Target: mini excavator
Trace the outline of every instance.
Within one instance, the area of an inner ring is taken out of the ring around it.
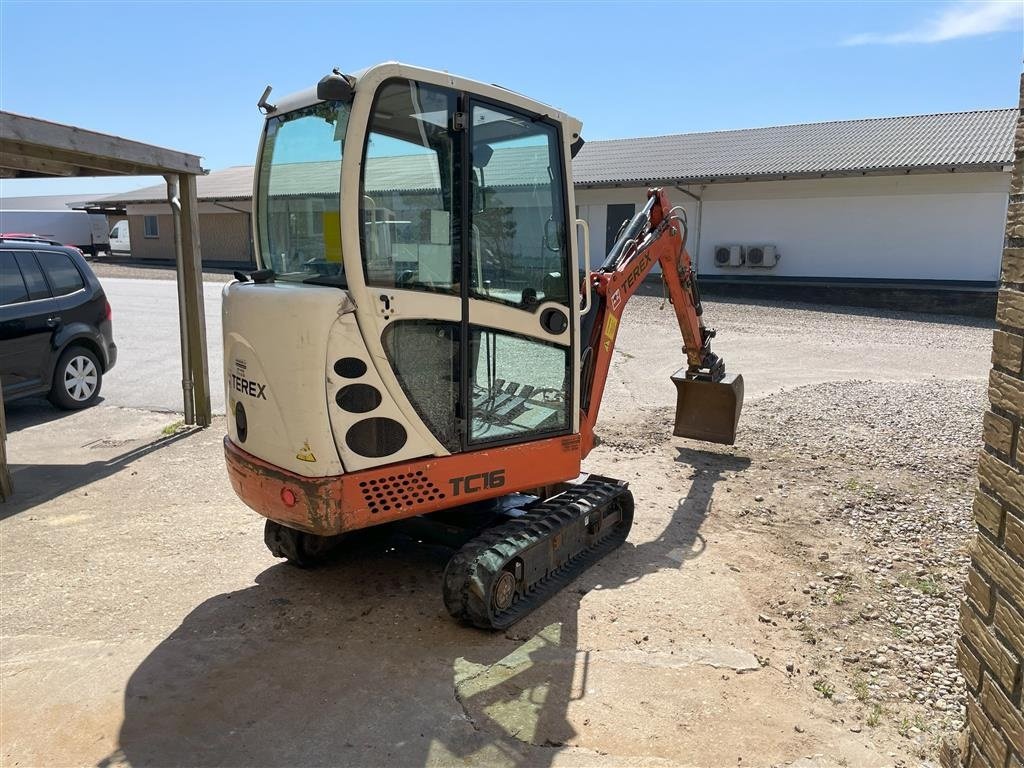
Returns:
[[[591,267],[588,224],[577,219],[570,164],[583,145],[579,120],[504,88],[397,63],[384,63],[351,76],[334,69],[314,87],[271,103],[269,86],[258,103],[266,117],[254,182],[253,234],[259,270],[237,276],[223,291],[223,332],[228,432],[224,446],[229,477],[239,498],[265,518],[265,542],[272,553],[300,566],[315,566],[350,532],[390,523],[413,522],[458,538],[444,575],[443,600],[453,618],[482,628],[505,629],[625,540],[632,524],[635,502],[625,482],[581,471],[581,462],[596,444],[595,427],[623,310],[656,263],[677,318],[687,362],[672,378],[678,390],[674,435],[732,445],[743,401],[743,383],[710,348],[714,332],[702,323],[702,305],[686,242],[686,214],[660,189],[649,189],[646,203],[624,226],[600,266]]]

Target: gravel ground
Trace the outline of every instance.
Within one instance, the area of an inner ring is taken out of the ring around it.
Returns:
[[[983,381],[930,379],[917,382],[850,381],[804,386],[764,396],[746,407],[738,443],[752,462],[716,507],[716,520],[727,527],[757,534],[774,557],[759,594],[764,611],[757,617],[775,637],[782,627],[802,638],[802,647],[789,648],[778,638],[789,676],[804,677],[852,732],[892,735],[897,765],[936,759],[941,740],[955,736],[964,722],[964,683],[956,667],[959,605],[969,560],[968,546],[974,531],[972,504],[985,398]],[[641,454],[660,442],[671,425],[665,414],[651,415],[636,429],[615,429],[604,445]]]
[[[915,384],[842,383],[809,388],[761,403],[754,418],[760,428],[756,440],[768,452],[786,451],[820,464],[823,481],[832,488],[833,503],[825,509],[825,522],[852,553],[836,562],[826,550],[818,555],[819,569],[803,591],[811,596],[811,609],[791,618],[813,624],[819,616],[840,620],[840,626],[827,639],[842,645],[842,651],[834,651],[861,696],[879,708],[893,703],[900,733],[924,742],[923,735],[957,731],[963,723],[964,689],[955,661],[959,601],[969,561],[967,550],[974,528],[972,510],[977,454],[981,447],[981,415],[986,401],[983,383],[934,380]]]

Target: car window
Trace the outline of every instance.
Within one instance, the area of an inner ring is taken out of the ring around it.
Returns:
[[[32,253],[25,251],[17,251],[13,253],[20,269],[28,292],[28,300],[34,300],[46,298],[50,298],[51,294],[41,270]]]
[[[28,293],[23,279],[12,252],[0,252],[0,305],[7,305],[27,301]]]
[[[78,269],[67,254],[57,252],[37,251],[36,256],[48,279],[53,290],[53,296],[63,296],[84,288],[84,281]]]

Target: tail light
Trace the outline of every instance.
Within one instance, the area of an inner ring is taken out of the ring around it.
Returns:
[[[109,300],[105,300],[104,320],[111,320],[112,316],[112,309]]]

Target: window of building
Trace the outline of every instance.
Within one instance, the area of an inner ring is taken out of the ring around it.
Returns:
[[[45,272],[53,291],[53,296],[63,296],[84,288],[84,282],[80,273],[70,257],[65,253],[45,251],[37,251],[36,257]]]
[[[144,238],[159,238],[158,216],[154,215],[148,215],[143,217],[144,229]]]

